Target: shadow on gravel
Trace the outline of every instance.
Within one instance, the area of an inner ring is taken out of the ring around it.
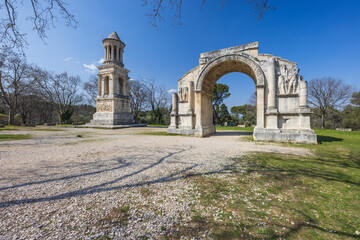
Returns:
[[[28,198],[0,203],[0,208],[4,208],[16,205],[19,205],[29,203],[34,203],[52,201],[73,197],[84,196],[89,194],[110,191],[124,189],[134,187],[138,187],[158,183],[169,182],[174,181],[192,176],[203,175],[203,173],[182,175],[186,172],[198,166],[198,164],[193,164],[189,167],[165,177],[154,180],[131,184],[126,184],[118,186],[110,187],[108,185],[114,184],[120,181],[138,174],[157,166],[164,162],[166,159],[176,154],[178,154],[191,149],[191,147],[188,149],[183,149],[179,151],[169,153],[165,156],[161,158],[156,162],[149,165],[139,170],[104,183],[85,188],[78,190],[70,191],[66,193],[56,195],[47,197],[32,198]],[[55,179],[51,179],[42,181],[34,182],[30,182],[13,186],[5,187],[1,188],[0,190],[12,189],[30,185],[41,184],[57,181],[66,180],[79,177],[92,175],[100,173],[107,172],[123,168],[130,165],[128,164],[121,164],[123,165],[114,168],[69,176],[64,177]],[[221,170],[207,173],[205,175],[219,173],[223,171]]]

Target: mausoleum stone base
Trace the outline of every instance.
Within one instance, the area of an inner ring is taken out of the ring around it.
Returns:
[[[118,112],[114,113],[108,112],[110,113],[102,112],[98,112],[93,115],[93,120],[90,121],[89,125],[125,125],[134,124],[135,122],[133,118],[133,115],[129,112]]]

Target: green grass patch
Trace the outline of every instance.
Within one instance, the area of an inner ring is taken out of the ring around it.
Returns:
[[[271,153],[252,153],[232,160],[232,164],[226,167],[224,173],[190,177],[189,182],[193,184],[196,192],[193,197],[201,203],[193,205],[193,213],[192,220],[188,223],[192,229],[197,229],[199,233],[195,231],[191,232],[191,237],[199,237],[206,231],[210,231],[211,237],[215,239],[351,239],[360,238],[360,174],[360,132],[344,132],[317,129],[319,145],[301,145],[287,144],[287,145],[311,149],[313,155],[301,156]],[[188,226],[179,229],[180,235],[188,231]]]
[[[146,126],[153,127],[164,127],[165,128],[169,127],[169,125],[161,124],[149,124]]]
[[[216,126],[216,130],[229,131],[247,131],[252,132],[254,128],[252,127],[246,127],[230,126]]]
[[[41,125],[42,126],[30,127],[24,127],[12,125],[6,125],[2,128],[0,128],[0,131],[66,131],[63,129],[52,127],[44,127]]]
[[[0,141],[4,141],[17,140],[21,140],[30,139],[31,137],[31,135],[27,134],[0,134]]]

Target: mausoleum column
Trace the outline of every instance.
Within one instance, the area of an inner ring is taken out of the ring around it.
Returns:
[[[120,58],[120,63],[123,64],[123,57],[124,49],[119,50],[121,51]]]
[[[299,81],[300,93],[300,97],[299,95],[300,101],[300,107],[305,107],[309,106],[307,104],[307,82],[305,81]]]
[[[105,77],[102,77],[101,80],[101,94],[99,95],[104,96],[105,92]]]
[[[112,61],[116,60],[115,59],[115,50],[114,46],[111,46],[112,51],[111,60]]]
[[[104,59],[106,62],[107,57],[106,59],[107,51],[106,46],[104,46]]]
[[[112,96],[113,96],[114,92],[113,93],[114,87],[114,80],[113,77],[115,76],[112,76],[112,78],[109,78],[109,95]]]
[[[264,85],[257,85],[256,87],[257,105],[257,127],[260,128],[264,128]]]
[[[99,97],[102,93],[101,94],[102,88],[101,84],[102,86],[101,81],[101,77],[99,74],[98,79],[98,95]]]

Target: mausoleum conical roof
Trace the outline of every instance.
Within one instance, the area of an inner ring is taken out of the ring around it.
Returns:
[[[120,39],[117,33],[115,32],[111,33],[108,37],[108,39],[111,39],[120,40]]]
[[[107,40],[113,40],[121,42],[124,46],[125,45],[120,39],[117,33],[116,32],[112,32],[108,37],[103,40],[103,42]]]

